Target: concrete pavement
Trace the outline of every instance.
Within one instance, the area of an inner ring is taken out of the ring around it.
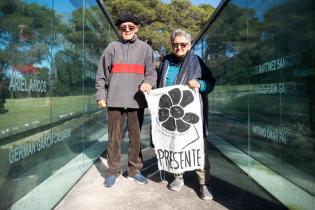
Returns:
[[[268,209],[286,209],[275,199],[270,194],[266,192],[256,183],[226,158],[210,144],[208,146],[211,166],[212,184],[215,199],[211,201],[204,201],[199,198],[199,193],[197,180],[194,172],[186,172],[184,176],[185,186],[178,192],[171,191],[167,189],[167,185],[173,178],[167,173],[160,173],[157,169],[156,161],[153,149],[147,147],[143,152],[145,163],[142,173],[149,178],[149,183],[145,185],[140,185],[127,179],[125,174],[120,175],[117,185],[113,188],[107,188],[103,186],[106,166],[106,160],[102,157],[96,162],[69,192],[59,204],[55,208],[55,210],[87,210],[97,210],[106,209],[110,210],[125,209],[209,209],[217,210],[232,209],[248,210],[259,209],[263,210]],[[122,156],[121,167],[125,170],[127,166],[126,154]]]

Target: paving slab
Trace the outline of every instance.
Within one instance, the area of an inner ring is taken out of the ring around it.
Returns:
[[[158,171],[156,159],[152,148],[148,148],[143,151],[143,155],[145,163],[142,173],[149,178],[149,183],[144,185],[137,184],[133,181],[127,179],[125,173],[119,176],[119,180],[114,188],[107,188],[103,186],[104,178],[106,174],[107,163],[105,157],[101,157],[95,163],[55,208],[55,210],[100,210],[106,209],[110,210],[125,209],[202,209],[220,210],[231,209],[249,210],[258,209],[264,210],[267,209],[279,210],[286,209],[280,203],[225,157],[210,144],[208,144],[211,169],[212,180],[211,185],[214,192],[215,199],[210,201],[204,201],[200,199],[199,188],[195,173],[194,171],[184,173],[185,184],[181,190],[177,192],[169,190],[167,186],[172,179],[171,174]],[[127,160],[126,155],[122,155],[121,168],[126,171],[127,165]]]

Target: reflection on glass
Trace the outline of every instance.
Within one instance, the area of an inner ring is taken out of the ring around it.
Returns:
[[[33,140],[36,139],[40,142],[40,136],[25,135],[25,138],[22,134],[35,129],[50,122],[50,108],[47,102],[49,91],[49,77],[50,72],[49,57],[49,46],[47,42],[51,34],[51,29],[49,24],[52,18],[50,14],[51,8],[37,4],[32,4],[22,1],[1,1],[0,48],[0,82],[1,96],[0,127],[0,155],[2,160],[0,163],[0,192],[1,196],[0,201],[0,209],[7,208],[14,202],[35,186],[40,183],[41,176],[35,173],[38,161],[35,160],[31,163],[23,160],[29,159],[28,157],[40,152],[41,146],[36,147]]]
[[[314,97],[315,81],[314,50],[314,4],[312,0],[301,1],[293,0],[269,1],[230,1],[217,18],[197,43],[194,50],[201,55],[213,72],[217,80],[217,85],[211,97],[212,102],[209,122],[211,131],[298,186],[310,194],[314,196],[315,158],[314,118],[315,102]]]
[[[111,25],[95,1],[72,0],[68,1],[44,0],[24,0],[8,1],[0,0],[0,143],[0,209],[8,208],[22,197],[80,154],[85,153],[87,149],[95,143],[102,149],[88,153],[87,158],[94,159],[105,149],[104,143],[97,140],[106,133],[106,115],[97,108],[94,97],[95,74],[98,60],[107,44],[117,37]],[[74,169],[83,172],[83,158],[79,164],[71,165],[72,170],[68,171],[64,176],[70,176]]]

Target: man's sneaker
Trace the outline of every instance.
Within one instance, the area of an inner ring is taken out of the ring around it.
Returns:
[[[169,189],[175,191],[179,191],[184,184],[183,177],[175,177],[175,178],[168,186]]]
[[[104,182],[104,186],[111,188],[114,187],[118,180],[118,177],[114,175],[110,175],[106,177]]]
[[[149,180],[140,173],[135,174],[137,175],[131,176],[126,177],[130,180],[132,180],[139,184],[147,184]]]
[[[213,197],[211,188],[207,185],[200,185],[200,187],[201,199],[206,200],[213,200]]]

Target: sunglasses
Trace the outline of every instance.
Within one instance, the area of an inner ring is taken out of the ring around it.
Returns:
[[[180,48],[178,47],[184,48],[189,44],[187,43],[172,43],[172,47],[175,48]]]
[[[136,26],[134,25],[123,25],[119,27],[120,30],[124,32],[127,32],[129,30],[131,32],[135,30],[136,28]]]

